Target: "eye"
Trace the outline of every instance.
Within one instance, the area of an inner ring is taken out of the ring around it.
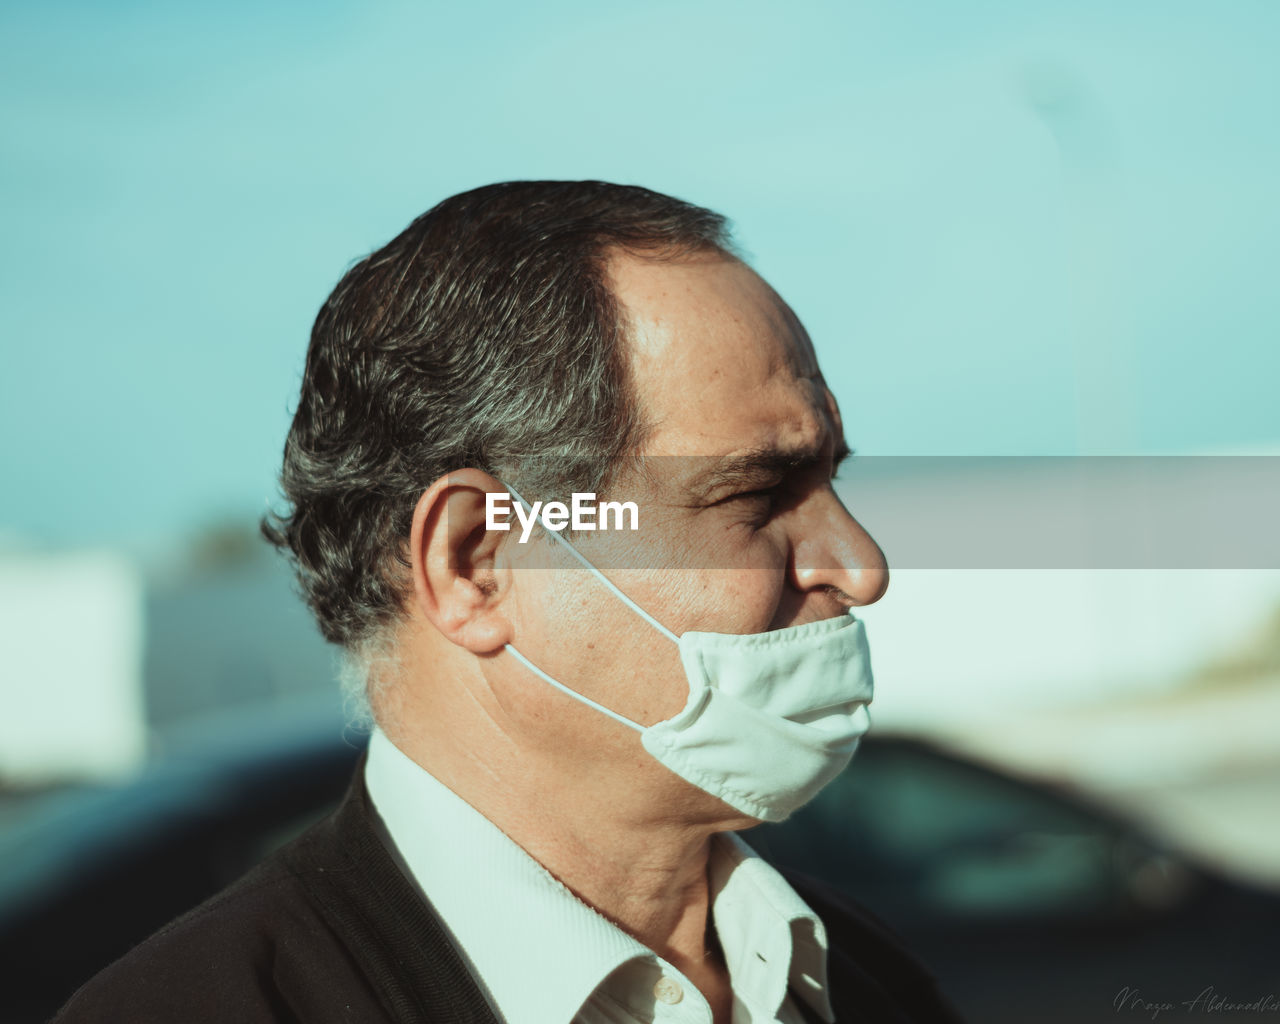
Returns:
[[[777,504],[779,487],[776,485],[769,488],[740,492],[731,496],[728,500],[741,505],[750,510],[750,520],[762,524],[768,521],[774,512]]]

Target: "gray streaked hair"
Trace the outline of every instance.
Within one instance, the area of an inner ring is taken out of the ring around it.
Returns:
[[[370,732],[377,722],[390,732],[398,720],[396,701],[398,696],[397,684],[403,671],[393,629],[385,628],[373,632],[367,637],[348,646],[339,648],[338,675],[343,712],[348,726],[359,731]]]
[[[346,273],[319,312],[311,335],[298,403],[286,441],[280,482],[289,509],[262,518],[264,537],[288,554],[323,636],[343,648],[348,698],[377,672],[385,676],[394,668],[386,641],[412,590],[407,555],[412,515],[423,489],[449,471],[472,466],[517,485],[527,494],[605,490],[619,460],[639,447],[647,430],[630,385],[623,315],[607,284],[609,254],[622,249],[662,260],[706,250],[735,255],[725,219],[716,213],[643,188],[598,182],[528,181],[485,186],[444,200]]]

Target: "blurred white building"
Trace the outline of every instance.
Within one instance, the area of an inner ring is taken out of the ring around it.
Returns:
[[[0,554],[0,657],[0,778],[18,785],[79,776],[120,776],[139,766],[147,751],[147,732],[143,683],[144,631],[144,583],[139,569],[125,558],[104,550],[56,554],[11,552]]]
[[[27,786],[81,779],[111,779],[132,773],[149,755],[169,744],[170,730],[220,712],[249,708],[277,712],[297,698],[331,698],[336,718],[339,704],[331,654],[294,591],[287,566],[268,552],[252,548],[213,558],[189,551],[145,561],[107,550],[51,551],[9,544],[0,549],[0,698],[6,713],[0,717],[0,785]],[[252,529],[239,531],[253,541]]]

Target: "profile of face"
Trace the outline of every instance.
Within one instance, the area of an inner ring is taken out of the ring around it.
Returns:
[[[822,378],[810,339],[790,308],[742,261],[707,252],[673,261],[618,254],[608,262],[609,282],[627,323],[632,387],[650,429],[639,461],[648,471],[619,471],[606,497],[637,502],[644,526],[637,534],[576,534],[572,542],[626,594],[676,635],[694,631],[740,634],[760,633],[829,618],[880,599],[888,584],[884,554],[838,499],[831,481],[846,449],[837,403]],[[517,531],[474,541],[482,490],[503,490],[500,482],[468,470],[449,503],[453,536],[465,538],[463,558],[487,561],[486,598],[455,625],[453,640],[479,655],[493,715],[513,742],[568,762],[615,799],[635,801],[635,809],[742,826],[741,815],[667,771],[642,750],[637,733],[535,679],[503,646],[509,642],[557,680],[636,723],[651,726],[683,709],[690,693],[675,645],[653,629],[539,529],[522,545]]]

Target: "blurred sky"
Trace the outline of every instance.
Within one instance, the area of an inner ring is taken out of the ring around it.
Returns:
[[[252,520],[270,498],[312,317],[343,270],[447,194],[499,179],[596,177],[642,184],[717,208],[732,218],[756,265],[805,320],[844,411],[850,442],[863,454],[1101,454],[1219,450],[1278,441],[1280,182],[1280,3],[1028,2],[692,3],[239,3],[6,3],[0,10],[0,190],[6,210],[0,252],[1,529],[55,544],[134,544],[234,517]]]

